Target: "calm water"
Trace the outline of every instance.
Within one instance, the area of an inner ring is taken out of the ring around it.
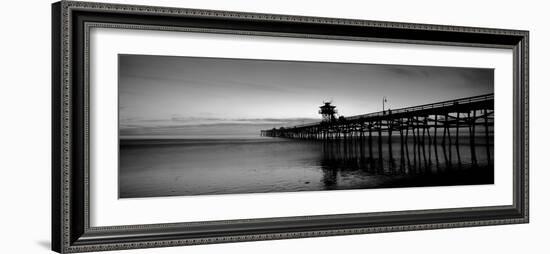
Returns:
[[[460,138],[457,154],[454,138],[450,151],[448,145],[442,147],[439,138],[437,148],[428,145],[428,140],[424,148],[413,145],[412,138],[402,147],[399,138],[393,138],[391,148],[391,157],[388,137],[384,137],[381,154],[378,148],[377,137],[373,141],[371,148],[366,141],[336,142],[308,141],[276,138],[216,140],[212,139],[162,140],[121,140],[120,153],[119,189],[121,198],[191,195],[216,194],[281,192],[400,187],[478,184],[493,184],[493,170],[492,163],[493,153],[492,138],[489,147],[490,160],[487,156],[487,147],[483,138],[476,138],[475,155],[477,161],[473,161],[468,137]]]

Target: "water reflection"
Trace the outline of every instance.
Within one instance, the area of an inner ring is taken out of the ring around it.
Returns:
[[[323,173],[322,181],[325,189],[336,189],[351,185],[345,181],[369,178],[377,184],[366,186],[359,184],[362,188],[385,187],[394,187],[448,185],[492,183],[493,172],[491,156],[493,152],[492,139],[488,142],[483,138],[477,138],[472,147],[469,137],[460,137],[457,142],[450,146],[446,143],[435,143],[431,140],[428,142],[412,138],[388,137],[381,137],[375,145],[363,139],[322,141],[318,142],[322,149],[322,156],[320,162]],[[341,179],[345,174],[348,179]],[[482,145],[490,143],[490,146]]]
[[[257,193],[330,190],[423,186],[437,186],[467,184],[493,184],[493,172],[492,163],[487,154],[486,146],[476,145],[472,153],[468,138],[459,139],[457,150],[454,141],[450,150],[447,144],[425,142],[423,147],[419,141],[415,143],[411,138],[401,141],[400,137],[373,137],[372,142],[367,139],[353,139],[335,141],[303,140],[276,138],[237,140],[146,140],[121,141],[120,151],[119,188],[121,198],[242,193]],[[487,144],[481,137],[475,144]],[[492,154],[492,141],[488,154]],[[472,154],[476,155],[476,160],[472,160]]]

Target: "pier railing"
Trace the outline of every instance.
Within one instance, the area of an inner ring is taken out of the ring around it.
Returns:
[[[367,120],[371,118],[388,117],[386,118],[397,117],[404,114],[410,115],[424,114],[428,111],[435,111],[459,107],[462,108],[479,108],[480,106],[492,109],[494,101],[494,93],[456,99],[408,107],[392,110],[388,110],[364,114],[346,117],[340,120],[346,121]],[[311,123],[298,125],[295,126],[283,127],[285,129],[290,129],[310,127],[318,126],[322,122]]]

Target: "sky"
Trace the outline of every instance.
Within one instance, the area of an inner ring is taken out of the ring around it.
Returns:
[[[262,129],[320,121],[318,108],[325,101],[332,101],[341,116],[349,116],[382,111],[382,97],[387,97],[386,108],[393,109],[490,93],[494,91],[494,69],[367,64],[235,59],[170,56],[128,55],[119,55],[119,123],[121,136],[135,137],[144,136],[218,137],[227,136],[254,136]]]

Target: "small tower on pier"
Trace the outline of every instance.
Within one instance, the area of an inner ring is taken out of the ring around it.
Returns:
[[[319,114],[323,115],[322,116],[322,122],[332,122],[336,120],[335,114],[338,112],[335,110],[336,106],[332,105],[331,106],[331,102],[324,102],[324,106],[320,106]]]

